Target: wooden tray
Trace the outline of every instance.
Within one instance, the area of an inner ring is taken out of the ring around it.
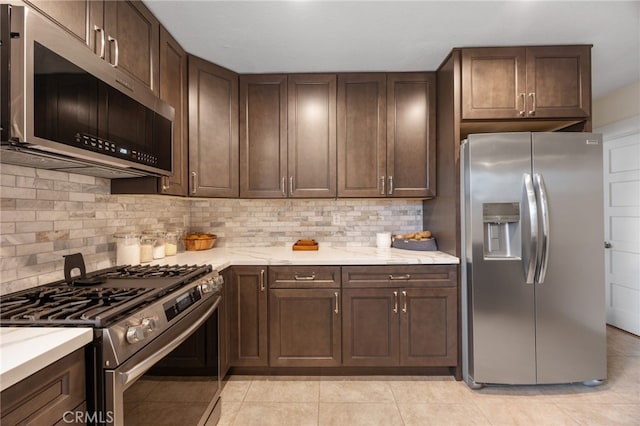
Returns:
[[[294,243],[292,247],[293,250],[318,250],[319,248],[319,243],[312,239],[306,239],[304,240],[299,240]]]

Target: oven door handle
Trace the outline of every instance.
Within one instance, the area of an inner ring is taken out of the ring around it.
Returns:
[[[182,332],[173,340],[161,349],[126,371],[119,373],[121,382],[126,388],[128,384],[135,381],[160,360],[171,352],[193,334],[213,313],[221,302],[221,297],[218,297],[213,305],[195,322]]]

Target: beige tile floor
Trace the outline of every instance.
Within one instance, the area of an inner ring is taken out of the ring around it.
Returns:
[[[222,416],[219,425],[283,426],[322,425],[350,426],[365,425],[545,425],[640,425],[640,338],[608,326],[608,381],[602,386],[589,388],[579,384],[544,386],[493,387],[475,391],[449,377],[435,376],[387,377],[352,377],[232,376],[226,379],[222,394]]]

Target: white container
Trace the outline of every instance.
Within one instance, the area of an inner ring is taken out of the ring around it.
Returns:
[[[114,238],[116,242],[116,263],[118,266],[123,265],[136,265],[140,264],[140,238],[139,234],[133,233],[122,232],[114,234]]]
[[[381,233],[377,233],[376,236],[376,247],[379,248],[390,248],[391,246],[391,233],[389,232],[383,232]]]

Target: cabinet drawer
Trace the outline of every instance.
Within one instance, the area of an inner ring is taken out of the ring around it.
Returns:
[[[344,287],[357,288],[396,287],[455,287],[457,284],[457,265],[419,265],[411,266],[396,265],[392,266],[351,266],[342,268],[342,280]]]
[[[341,282],[340,267],[334,266],[276,266],[269,268],[269,284],[270,288],[340,288]]]
[[[54,424],[64,418],[64,413],[72,410],[82,404],[85,400],[85,370],[84,349],[79,349],[28,377],[5,390],[1,394],[2,416],[0,420],[1,424]]]

